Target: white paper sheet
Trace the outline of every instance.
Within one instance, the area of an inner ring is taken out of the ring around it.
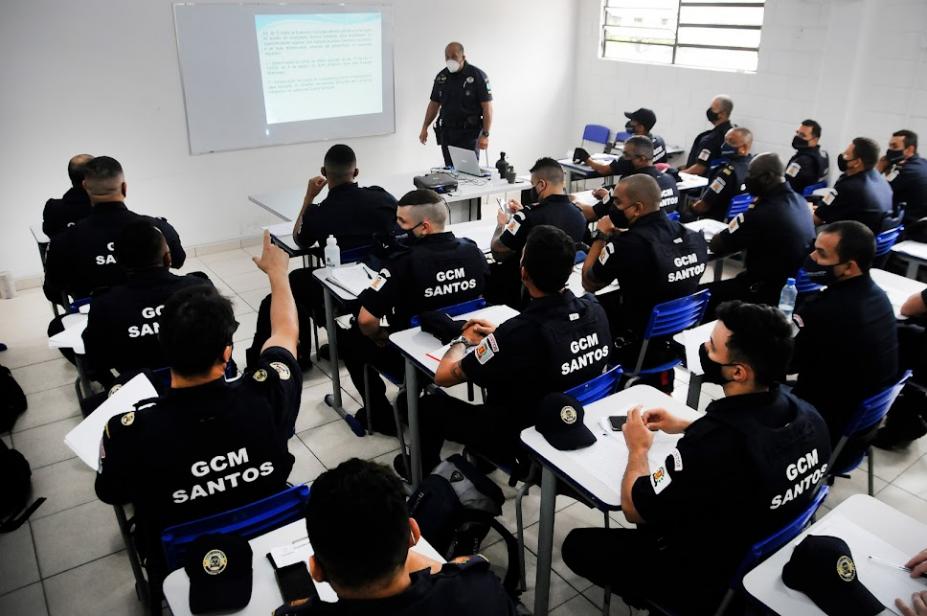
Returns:
[[[328,276],[331,283],[356,296],[371,285],[372,280],[377,277],[377,273],[366,266],[362,264],[354,264],[333,268]]]
[[[129,381],[95,410],[85,419],[65,436],[64,441],[67,446],[78,455],[83,462],[96,471],[99,466],[99,448],[104,429],[109,419],[118,414],[131,411],[135,403],[140,400],[157,396],[157,392],[151,383],[142,373]]]
[[[81,313],[75,313],[64,316],[62,320],[65,329],[57,334],[49,338],[49,348],[70,348],[80,355],[84,355],[84,344],[82,336],[84,330],[86,329],[88,318],[87,314]]]

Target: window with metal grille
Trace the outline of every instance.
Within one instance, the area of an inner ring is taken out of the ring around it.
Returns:
[[[603,0],[600,57],[607,59],[678,65],[712,69],[747,71],[755,71],[757,67],[765,0]]]

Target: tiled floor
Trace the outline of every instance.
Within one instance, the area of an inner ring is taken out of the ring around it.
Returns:
[[[51,311],[38,288],[0,303],[0,340],[11,348],[0,355],[0,363],[10,368],[28,395],[29,409],[3,439],[24,453],[32,465],[35,493],[48,499],[28,523],[13,533],[0,535],[0,615],[21,615],[143,614],[142,606],[135,598],[132,575],[112,510],[95,499],[92,474],[63,443],[63,436],[80,420],[73,387],[76,371],[55,351],[47,349],[46,327]],[[297,431],[289,445],[297,460],[290,478],[293,482],[312,482],[322,471],[353,455],[389,463],[397,450],[397,440],[380,436],[357,438],[321,399],[330,389],[330,367],[324,363],[307,373]],[[233,298],[240,327],[235,337],[235,357],[242,366],[245,346],[253,333],[258,305],[268,290],[266,279],[256,274],[251,258],[255,247],[189,258],[184,271],[204,270],[222,291]],[[876,469],[876,496],[904,512],[927,523],[927,442],[920,442],[904,453],[877,452]],[[601,514],[562,496],[558,502],[555,554],[551,598],[552,614],[557,616],[597,614],[602,591],[570,573],[559,558],[559,545],[569,528],[603,523]],[[535,489],[526,500],[529,592],[522,597],[527,605],[532,606],[539,492]],[[825,504],[830,508],[849,495],[866,490],[865,472],[859,471],[849,480],[839,481]],[[359,396],[342,370],[345,402],[350,411],[359,406]],[[506,487],[505,523],[514,530],[514,491]],[[490,536],[484,546],[487,555],[504,563],[504,548]],[[678,372],[675,395],[684,400],[686,385],[685,371]],[[721,390],[706,385],[702,398],[702,408]],[[617,598],[612,601],[612,614],[627,614],[627,609]],[[619,513],[611,516],[616,525],[628,524]]]

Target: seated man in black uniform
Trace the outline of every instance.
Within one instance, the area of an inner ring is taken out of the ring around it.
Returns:
[[[134,411],[113,417],[107,424],[100,447],[100,464],[95,486],[98,498],[109,504],[133,503],[140,551],[146,556],[153,603],[160,608],[160,582],[165,574],[159,535],[164,528],[248,504],[283,490],[295,459],[287,450],[287,440],[293,435],[302,389],[302,376],[295,358],[298,322],[287,276],[288,256],[271,243],[265,231],[263,254],[253,260],[269,277],[274,300],[271,317],[273,331],[264,348],[258,370],[248,371],[238,380],[228,384],[223,376],[232,353],[232,336],[237,325],[230,302],[209,285],[199,285],[180,290],[164,305],[159,336],[171,373],[171,389],[161,398],[138,402]]]
[[[421,536],[418,524],[409,514],[402,482],[387,467],[355,458],[321,474],[314,482],[306,514],[306,528],[313,552],[309,559],[309,570],[316,582],[329,582],[339,599],[335,604],[315,600],[299,605],[284,606],[275,611],[275,616],[357,614],[361,613],[403,616],[428,616],[439,613],[445,616],[483,615],[492,616],[515,616],[515,606],[498,579],[490,570],[488,561],[481,556],[461,557],[443,565],[413,549]]]
[[[745,128],[733,128],[727,132],[721,150],[721,157],[725,161],[708,172],[708,184],[704,189],[700,198],[683,212],[683,220],[687,221],[696,218],[708,218],[720,221],[725,221],[732,198],[745,192],[743,184],[752,155],[750,152],[753,141],[752,131]]]
[[[893,198],[893,208],[896,213],[901,204],[905,206],[904,223],[907,226],[927,216],[927,161],[917,153],[918,139],[917,134],[909,130],[900,130],[893,133],[884,157],[878,162],[878,170],[883,173],[892,188]]]
[[[751,545],[781,528],[808,507],[825,472],[830,450],[826,426],[814,408],[777,385],[784,376],[792,346],[790,325],[777,309],[734,301],[718,307],[718,322],[700,354],[706,380],[722,385],[726,397],[710,403],[704,416],[694,422],[674,416],[664,409],[631,409],[622,431],[628,447],[628,462],[621,486],[621,505],[627,520],[638,525],[636,529],[587,528],[570,531],[562,546],[563,561],[573,572],[610,589],[633,606],[650,599],[677,614],[708,615],[717,609],[735,569]],[[656,430],[684,436],[660,467],[650,468],[648,455]]]
[[[660,208],[666,213],[676,211],[679,200],[679,193],[676,180],[672,175],[660,171],[653,165],[654,145],[647,136],[634,136],[624,143],[623,156],[611,163],[615,176],[624,177],[636,174],[648,175],[656,180],[661,190]],[[578,206],[588,221],[598,220],[607,214],[616,212],[612,205],[608,190],[604,187],[593,190],[593,196],[600,200],[595,206],[580,205]]]
[[[597,291],[617,279],[621,291],[604,295],[599,298],[607,310],[613,336],[620,338],[621,356],[615,363],[622,363],[628,371],[632,370],[639,353],[640,345],[653,308],[656,304],[694,293],[707,266],[707,245],[702,235],[687,229],[679,223],[668,219],[660,207],[661,190],[653,178],[639,174],[623,178],[614,189],[614,209],[625,222],[618,224],[627,232],[617,232],[612,217],[601,218],[597,226],[590,249],[582,268],[583,286],[588,291]],[[660,356],[662,344],[652,344],[645,366],[653,365]],[[660,381],[661,386],[672,388],[670,383]]]
[[[84,165],[94,157],[89,154],[79,154],[72,157],[69,161],[67,171],[71,182],[71,186],[60,199],[49,198],[44,207],[42,230],[49,237],[56,235],[89,215],[91,211],[91,203],[86,191],[83,187]]]
[[[165,219],[144,216],[128,210],[125,205],[126,187],[122,168],[118,161],[108,156],[98,156],[87,162],[84,168],[84,186],[93,205],[91,215],[54,237],[48,248],[44,289],[46,297],[54,303],[62,303],[62,293],[66,293],[75,299],[88,298],[93,290],[122,283],[125,279],[125,272],[117,263],[114,253],[114,243],[122,229],[128,224],[141,220],[150,222],[162,232],[170,249],[172,268],[183,267],[186,255],[176,231]]]
[[[624,142],[625,146],[633,137],[646,137],[651,143],[652,154],[650,158],[649,165],[666,162],[667,158],[665,143],[661,137],[652,135],[649,132],[656,120],[656,116],[651,110],[642,108],[634,112],[625,112],[625,116],[629,118],[625,128],[633,136]],[[628,163],[628,159],[626,156],[608,163],[601,163],[590,157],[583,162],[604,177],[612,175],[623,176],[631,172]]]
[[[785,172],[786,180],[794,191],[801,195],[806,187],[823,182],[827,182],[829,174],[829,156],[819,145],[821,134],[821,125],[813,119],[805,119],[796,130],[792,142],[792,146],[797,152],[789,159]]]
[[[814,226],[807,202],[786,183],[780,158],[774,153],[762,153],[753,159],[749,166],[745,182],[748,192],[755,197],[750,209],[732,219],[727,228],[714,236],[709,245],[713,254],[721,256],[745,250],[744,269],[737,277],[708,285],[712,293],[709,315],[713,312],[713,307],[732,299],[776,306],[783,286],[789,277],[794,277],[804,261],[815,239]]]
[[[124,227],[115,243],[116,262],[127,271],[127,282],[111,288],[95,291],[92,297],[92,306],[83,336],[89,366],[94,373],[115,369],[123,376],[147,369],[159,369],[167,366],[158,338],[160,317],[166,300],[178,290],[195,285],[211,284],[201,275],[178,276],[170,272],[171,258],[167,243],[159,229],[146,221],[137,221]]]
[[[828,194],[814,210],[814,223],[820,225],[837,221],[852,220],[859,221],[870,229],[874,235],[898,223],[893,222],[892,190],[888,182],[875,168],[879,158],[879,147],[873,140],[857,136],[838,158],[837,165],[842,173]]]
[[[510,216],[502,212],[497,213],[497,226],[492,239],[491,248],[496,264],[492,267],[486,296],[491,303],[506,304],[519,309],[528,299],[523,294],[519,271],[520,258],[528,236],[533,228],[540,225],[551,225],[563,230],[577,245],[581,243],[586,232],[586,219],[564,191],[565,176],[562,168],[556,160],[545,157],[537,160],[531,171],[531,182],[539,200],[537,204],[525,206],[514,200],[509,201],[508,208],[513,212]]]
[[[327,151],[320,175],[309,180],[302,208],[294,224],[293,237],[296,243],[305,249],[318,245],[317,256],[322,256],[327,236],[334,235],[341,251],[372,245],[375,235],[388,235],[395,230],[396,198],[379,186],[361,187],[355,181],[359,173],[354,151],[348,145],[336,144]],[[311,268],[301,268],[290,273],[290,281],[300,318],[300,343],[298,349],[298,358],[304,369],[310,368],[311,328],[309,321],[310,317],[321,327],[325,326],[323,291]],[[253,343],[247,354],[248,366],[253,365],[270,333],[269,317],[271,295],[261,302]],[[327,185],[329,194],[318,204],[313,202]]]
[[[707,175],[713,161],[722,157],[722,147],[727,133],[733,126],[729,119],[733,109],[733,102],[728,95],[718,95],[713,98],[709,107],[706,111],[706,117],[713,126],[710,130],[700,133],[694,140],[689,152],[686,166],[681,171],[696,175]]]
[[[886,294],[870,277],[869,272],[874,257],[875,245],[871,231],[857,221],[842,221],[825,226],[817,236],[813,251],[803,267],[813,281],[828,287],[808,298],[796,309],[795,320],[799,327],[791,372],[799,373],[794,393],[817,407],[827,423],[833,444],[839,440],[849,420],[863,400],[892,384],[898,376],[898,343],[894,310]],[[859,444],[849,444],[840,458],[849,460],[867,440],[864,434]]]
[[[423,471],[428,471],[439,463],[440,450],[445,438],[465,444],[501,463],[515,462],[519,431],[534,424],[534,413],[545,394],[565,391],[602,374],[610,361],[611,337],[605,312],[593,296],[588,294],[577,298],[565,287],[573,266],[574,253],[573,240],[561,230],[549,225],[541,225],[531,230],[521,258],[521,277],[531,301],[522,313],[498,325],[482,320],[468,321],[461,336],[454,340],[437,368],[434,383],[447,388],[468,380],[487,389],[487,397],[483,405],[472,405],[439,392],[422,398],[421,437]],[[393,462],[402,475],[402,455]]]
[[[356,389],[364,395],[364,366],[370,365],[398,377],[403,373],[403,362],[399,353],[386,345],[389,333],[409,328],[411,318],[424,312],[447,307],[480,297],[483,291],[487,268],[486,258],[474,242],[466,238],[458,238],[444,228],[448,218],[448,209],[442,198],[432,190],[414,190],[403,196],[397,208],[398,225],[409,234],[407,249],[399,252],[385,262],[378,275],[357,299],[360,307],[354,326],[346,332],[339,332],[343,358]],[[364,400],[366,407],[357,413],[357,420],[366,426],[368,419],[367,410],[372,408],[375,431],[395,434],[395,427],[391,407],[386,397],[384,383],[376,372],[371,370],[368,381],[370,399]],[[385,316],[390,328],[381,327],[381,320]]]

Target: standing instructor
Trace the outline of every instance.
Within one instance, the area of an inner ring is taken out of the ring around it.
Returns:
[[[452,162],[448,149],[448,145],[473,150],[479,155],[478,149],[487,149],[492,119],[492,94],[488,78],[482,70],[468,63],[461,43],[451,41],[445,49],[446,68],[440,71],[436,76],[419,139],[423,145],[427,142],[429,126],[437,119],[435,130],[437,141],[441,146],[445,165],[451,166]]]

